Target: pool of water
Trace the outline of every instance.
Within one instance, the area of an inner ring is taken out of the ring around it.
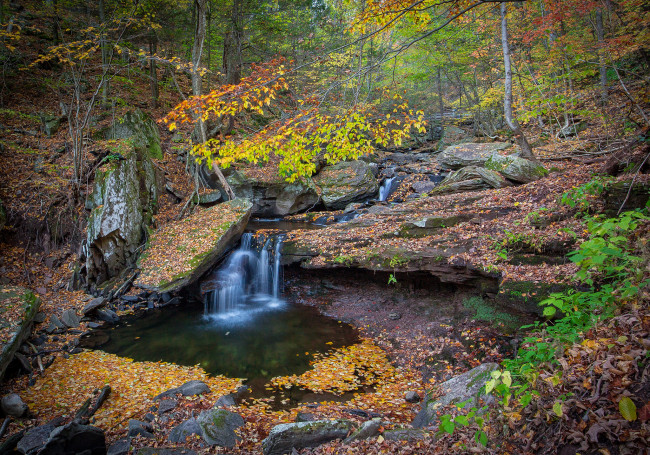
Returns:
[[[100,350],[141,361],[161,361],[190,366],[198,364],[209,373],[247,379],[258,382],[272,377],[293,374],[300,374],[310,368],[309,361],[315,353],[321,353],[358,342],[358,336],[353,327],[322,315],[315,308],[297,305],[281,300],[264,298],[258,301],[252,295],[245,303],[234,311],[224,314],[204,315],[204,305],[189,302],[175,307],[152,310],[138,317],[132,317],[111,328],[97,330],[82,338],[82,346]]]

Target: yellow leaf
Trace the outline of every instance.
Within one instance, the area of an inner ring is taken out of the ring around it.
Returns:
[[[637,419],[636,406],[632,400],[628,397],[623,397],[619,402],[619,410],[621,414],[626,420],[630,421],[634,421]]]

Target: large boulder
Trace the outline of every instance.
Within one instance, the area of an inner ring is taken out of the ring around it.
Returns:
[[[222,409],[210,409],[200,413],[196,420],[201,429],[203,438],[206,443],[210,445],[216,445],[222,447],[234,447],[238,439],[235,430],[245,424],[243,418],[239,415],[233,412]]]
[[[423,403],[421,411],[417,414],[411,425],[415,428],[420,428],[438,423],[438,414],[442,408],[448,405],[467,401],[471,400],[470,407],[476,405],[478,400],[485,385],[491,377],[490,373],[498,368],[497,363],[485,363],[465,373],[455,377],[445,382],[439,386],[439,391],[443,394],[436,399],[431,399],[427,400]]]
[[[251,200],[253,204],[252,213],[255,216],[271,217],[288,215],[300,212],[316,205],[320,198],[316,187],[311,178],[307,177],[290,183],[285,180],[273,169],[263,174],[259,168],[244,168],[227,172],[227,180],[236,196]]]
[[[163,153],[160,142],[160,136],[158,128],[152,117],[138,109],[134,111],[129,111],[121,118],[116,120],[105,132],[105,139],[114,140],[124,139],[129,141],[136,149],[145,151],[151,158],[162,159]]]
[[[0,286],[0,380],[1,380],[8,366],[11,362],[20,346],[29,338],[32,330],[34,319],[40,306],[40,300],[35,296],[33,292],[24,288],[12,286]]]
[[[499,172],[489,169],[473,166],[467,166],[452,173],[436,187],[432,189],[432,193],[452,193],[466,191],[474,191],[492,188],[502,188],[511,185]]]
[[[344,439],[353,428],[353,422],[346,420],[337,420],[333,421],[325,420],[320,421],[288,423],[275,426],[270,432],[268,437],[263,441],[262,446],[264,455],[282,455],[287,453],[291,453],[293,448],[298,450],[305,448],[314,447],[336,439]]]
[[[146,153],[139,150],[130,150],[120,159],[109,162],[96,171],[94,189],[87,203],[87,208],[91,210],[88,226],[86,244],[86,271],[88,284],[99,284],[118,275],[125,269],[134,265],[139,251],[146,238],[146,232],[157,210],[158,198],[164,186],[163,177]]]
[[[334,165],[324,167],[314,178],[314,182],[320,187],[322,200],[327,208],[336,210],[345,208],[349,203],[363,200],[370,197],[377,195],[379,184],[373,173],[371,166],[367,163],[360,160],[353,161],[341,162]]]
[[[520,183],[528,183],[539,179],[547,175],[548,171],[539,163],[512,155],[505,156],[495,153],[483,164],[485,168],[498,172],[510,180]]]
[[[95,426],[83,425],[74,421],[64,426],[58,427],[51,432],[47,441],[43,447],[38,453],[42,454],[53,455],[83,454],[90,455],[105,455],[107,451],[105,436],[103,431]]]
[[[492,143],[465,143],[458,145],[450,146],[444,149],[437,157],[438,162],[443,168],[458,169],[468,166],[483,166],[485,162],[497,152],[508,148],[510,144],[498,142]]]
[[[205,209],[197,209],[191,216],[170,224],[152,233],[145,249],[138,260],[138,266],[141,272],[134,283],[137,287],[161,293],[176,291],[194,282],[202,275],[239,239],[245,228],[251,213],[252,203],[244,199],[236,199]]]

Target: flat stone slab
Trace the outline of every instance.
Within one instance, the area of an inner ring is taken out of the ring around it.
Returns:
[[[281,424],[274,427],[262,444],[264,455],[282,455],[288,453],[292,453],[293,449],[300,449],[310,447],[315,447],[330,441],[337,439],[343,439],[354,427],[352,422],[347,420],[331,421],[327,420],[303,422]]]
[[[161,293],[176,291],[195,281],[213,265],[242,234],[250,216],[252,205],[250,201],[243,199],[236,199],[205,209],[198,209],[189,217],[168,225],[152,234],[144,251],[137,262],[141,272],[134,284],[140,288]]]

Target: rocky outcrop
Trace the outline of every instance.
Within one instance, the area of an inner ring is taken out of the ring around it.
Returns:
[[[170,224],[152,233],[145,249],[138,260],[140,274],[133,284],[140,288],[161,293],[176,291],[194,282],[210,268],[239,238],[243,232],[251,213],[252,202],[242,199],[237,199],[205,209],[197,209],[191,216]]]
[[[501,188],[512,185],[500,173],[493,170],[474,166],[467,166],[452,173],[437,186],[430,191],[437,194],[453,193],[467,191],[478,191],[491,188]]]
[[[438,162],[442,167],[452,169],[459,169],[468,166],[483,166],[488,159],[497,152],[506,149],[510,145],[506,143],[497,142],[493,143],[465,143],[448,147],[439,154],[437,158]]]
[[[34,319],[40,306],[40,300],[36,297],[32,291],[24,288],[12,286],[0,286],[0,380],[1,380],[8,366],[13,359],[17,351],[24,341],[30,336],[33,326]]]
[[[245,424],[243,418],[239,415],[233,412],[222,409],[210,409],[200,413],[196,420],[201,430],[204,441],[208,444],[223,447],[234,447],[238,439],[235,430]]]
[[[305,448],[314,447],[336,439],[344,439],[353,427],[353,423],[347,420],[331,421],[327,420],[320,421],[288,423],[279,425],[273,428],[262,444],[264,455],[282,455],[287,453],[291,453],[294,448],[298,450]]]
[[[88,284],[99,284],[120,274],[124,269],[134,266],[138,252],[145,240],[147,231],[157,210],[158,198],[164,186],[162,176],[146,153],[139,150],[132,150],[120,159],[109,162],[96,171],[94,189],[85,207],[91,210],[85,247],[86,259],[86,278]]]
[[[100,429],[89,425],[83,425],[73,421],[67,425],[59,426],[52,422],[29,430],[17,443],[15,447],[5,449],[15,449],[20,453],[27,455],[31,455],[36,453],[57,455],[70,454],[105,455],[107,451],[104,432]]]
[[[363,161],[358,160],[356,161],[341,162],[334,165],[324,167],[314,178],[314,181],[321,190],[321,198],[325,206],[329,209],[336,210],[345,208],[349,203],[363,200],[376,195],[379,188],[379,184],[369,164]]]
[[[256,216],[268,217],[283,216],[297,213],[312,207],[318,203],[320,199],[317,189],[311,178],[306,177],[291,183],[286,181],[275,172],[261,174],[257,168],[254,173],[251,169],[241,169],[227,172],[227,180],[237,197],[249,199],[253,203],[252,214]]]
[[[505,156],[495,153],[484,163],[485,168],[499,173],[512,181],[519,183],[528,183],[539,179],[547,175],[548,171],[542,166],[539,163],[512,155]]]
[[[160,142],[160,136],[158,128],[152,117],[138,109],[134,111],[127,112],[125,116],[115,121],[113,125],[105,132],[105,139],[114,140],[127,140],[137,150],[145,151],[149,157],[162,160],[163,154]]]
[[[415,428],[420,428],[436,424],[438,420],[438,414],[441,409],[450,404],[459,403],[471,400],[468,407],[476,406],[478,400],[481,395],[481,391],[490,377],[490,373],[498,368],[497,363],[485,363],[465,373],[455,377],[441,384],[438,390],[443,394],[436,399],[425,400],[420,411],[416,416],[411,425]]]

